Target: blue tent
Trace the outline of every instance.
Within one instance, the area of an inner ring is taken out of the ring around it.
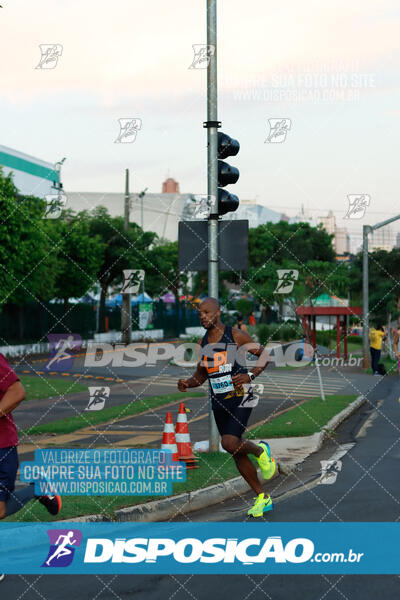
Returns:
[[[131,305],[135,305],[139,303],[148,303],[153,301],[151,297],[145,292],[143,296],[143,292],[139,295],[131,298]],[[113,307],[122,306],[122,294],[116,294],[112,299],[108,300],[106,300],[106,306]]]

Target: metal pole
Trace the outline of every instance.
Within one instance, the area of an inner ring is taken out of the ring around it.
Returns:
[[[319,361],[319,357],[317,347],[315,349],[315,363],[318,377],[320,390],[321,396],[322,401],[325,401],[325,396],[322,379],[320,371]]]
[[[363,367],[368,368],[370,363],[369,360],[369,292],[368,294],[369,286],[368,256],[368,236],[371,231],[371,227],[365,224],[363,227]]]
[[[218,298],[219,294],[218,283],[218,179],[218,165],[217,161],[218,143],[218,135],[217,120],[218,116],[217,93],[217,0],[207,0],[207,46],[214,46],[214,53],[210,53],[210,60],[207,70],[207,118],[208,124],[207,131],[208,153],[208,196],[212,198],[208,227],[208,288],[209,296]],[[211,406],[211,396],[209,392],[209,452],[219,451],[219,436]],[[212,121],[214,126],[209,126]]]
[[[131,320],[131,294],[127,293],[123,293],[122,296],[121,319],[121,325],[122,343],[128,345],[131,341],[131,333],[132,327]],[[128,232],[129,230],[130,195],[129,192],[129,169],[126,169],[125,178],[125,186],[124,209],[124,231]]]

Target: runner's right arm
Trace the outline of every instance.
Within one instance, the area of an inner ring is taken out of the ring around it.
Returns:
[[[207,373],[205,367],[201,365],[201,361],[198,362],[197,368],[194,374],[188,379],[180,379],[178,382],[178,387],[179,391],[184,392],[189,388],[197,387],[202,385],[206,381],[207,377]]]
[[[0,417],[5,416],[16,408],[20,402],[24,400],[26,396],[25,390],[20,381],[16,381],[8,387],[0,401]]]

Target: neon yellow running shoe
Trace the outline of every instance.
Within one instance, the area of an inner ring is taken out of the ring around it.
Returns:
[[[267,480],[271,479],[275,473],[276,467],[276,461],[272,458],[270,448],[268,442],[260,442],[259,446],[263,449],[262,454],[258,457],[256,459],[260,467],[263,478]]]
[[[255,517],[259,517],[263,516],[263,513],[268,511],[273,510],[273,503],[271,497],[267,495],[266,499],[263,492],[255,498],[255,502],[253,506],[248,510],[247,515]]]

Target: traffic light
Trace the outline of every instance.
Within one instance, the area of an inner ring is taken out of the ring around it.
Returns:
[[[235,156],[239,153],[240,146],[239,142],[222,132],[218,132],[218,186],[224,187],[227,185],[236,183],[239,178],[239,170],[220,159],[224,159],[230,156]],[[237,210],[239,204],[239,200],[237,196],[228,192],[228,191],[218,188],[218,214],[223,215],[229,212]]]

